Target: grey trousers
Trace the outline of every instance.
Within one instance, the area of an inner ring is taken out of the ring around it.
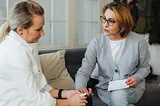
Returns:
[[[92,102],[92,106],[135,106],[135,105],[142,96],[144,91],[145,90],[133,88],[120,90],[112,91],[111,96],[111,104],[107,104],[105,103],[98,97],[96,89],[94,87],[93,92],[94,90],[94,95],[92,97],[93,101]]]

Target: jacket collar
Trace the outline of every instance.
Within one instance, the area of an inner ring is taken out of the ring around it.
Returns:
[[[13,38],[14,39],[18,42],[23,46],[25,47],[32,52],[33,52],[33,48],[29,45],[31,44],[29,44],[23,39],[22,38],[19,34],[12,30],[9,32],[9,37]]]

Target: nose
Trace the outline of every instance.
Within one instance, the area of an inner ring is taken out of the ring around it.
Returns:
[[[44,36],[45,34],[44,29],[42,29],[40,33],[41,36]]]
[[[108,28],[109,26],[107,22],[107,20],[104,24],[105,28]]]

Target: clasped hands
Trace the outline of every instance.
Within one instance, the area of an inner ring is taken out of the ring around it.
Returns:
[[[63,97],[68,98],[69,102],[71,103],[70,106],[87,106],[85,105],[89,102],[85,99],[88,99],[86,98],[88,97],[83,95],[82,97],[83,92],[81,92],[78,90],[67,90],[63,93]]]

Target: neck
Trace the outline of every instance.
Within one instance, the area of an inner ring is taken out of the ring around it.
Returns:
[[[121,35],[119,34],[117,35],[108,35],[109,39],[114,41],[117,40],[121,40],[127,38],[125,37],[121,37]]]

